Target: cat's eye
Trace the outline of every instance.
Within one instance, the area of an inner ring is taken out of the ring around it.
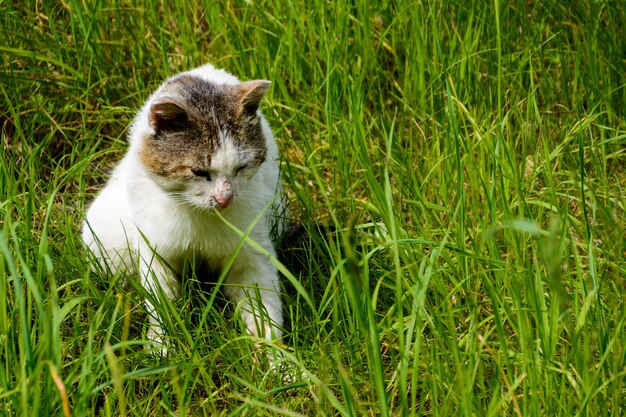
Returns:
[[[247,165],[243,165],[239,166],[239,167],[235,169],[235,175],[237,175],[247,168]]]
[[[198,177],[202,177],[206,179],[207,181],[211,181],[211,175],[209,171],[196,169],[191,169],[192,173]]]

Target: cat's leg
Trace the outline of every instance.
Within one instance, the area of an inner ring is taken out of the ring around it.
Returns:
[[[227,277],[225,288],[226,294],[240,304],[241,315],[249,333],[254,336],[263,337],[269,342],[279,340],[282,336],[283,317],[278,274],[276,267],[263,255],[257,252],[244,254],[240,252]],[[300,373],[293,364],[284,361],[283,353],[277,344],[272,343],[270,349],[266,351],[268,360],[272,370],[282,377],[283,383],[292,383],[298,380],[306,379],[305,375]]]
[[[249,333],[254,336],[264,337],[268,341],[279,339],[282,335],[283,316],[279,282],[276,268],[263,254],[242,250],[233,264],[228,274],[225,289],[228,296],[236,302],[241,304],[241,315]]]
[[[161,294],[171,300],[178,298],[180,291],[180,284],[173,271],[171,265],[165,265],[151,249],[145,245],[141,245],[139,261],[140,263],[140,277],[142,286],[146,289],[149,295],[145,300],[145,306],[149,319],[150,326],[146,335],[149,340],[160,346],[162,355],[167,353],[167,347],[164,338],[164,334],[162,324],[162,319],[159,315],[155,307],[154,302],[158,302]]]

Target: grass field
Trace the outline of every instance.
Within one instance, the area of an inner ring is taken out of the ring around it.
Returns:
[[[618,1],[409,1],[403,2],[253,1],[195,2],[69,0],[0,2],[0,348],[0,415],[15,416],[335,416],[620,416],[626,413],[626,4]],[[166,329],[176,349],[166,360],[144,351],[146,321],[141,289],[127,291],[118,278],[92,271],[78,234],[84,211],[125,149],[128,126],[138,108],[165,77],[209,61],[245,79],[264,78],[274,82],[262,106],[281,148],[284,186],[293,219],[304,231],[281,247],[279,259],[285,267],[286,358],[305,378],[287,383],[269,369],[254,340],[244,334],[234,306],[218,292],[189,278],[182,299],[169,306],[172,322]]]

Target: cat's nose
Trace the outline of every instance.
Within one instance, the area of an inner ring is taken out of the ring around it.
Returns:
[[[232,202],[234,198],[234,191],[231,183],[229,179],[225,178],[218,178],[214,189],[212,193],[213,197],[218,205],[222,208],[229,206]]]
[[[231,204],[233,200],[233,196],[232,194],[230,195],[224,195],[216,196],[215,199],[218,205],[222,208],[224,208]]]

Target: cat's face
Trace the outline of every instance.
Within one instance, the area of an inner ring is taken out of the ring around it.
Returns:
[[[149,113],[149,123],[154,132],[145,137],[140,147],[140,158],[157,184],[180,204],[187,204],[200,209],[222,209],[235,203],[240,195],[254,190],[247,187],[266,157],[267,149],[260,118],[257,113],[259,102],[271,82],[256,80],[233,85],[217,85],[190,75],[185,75],[170,81],[153,99]]]

